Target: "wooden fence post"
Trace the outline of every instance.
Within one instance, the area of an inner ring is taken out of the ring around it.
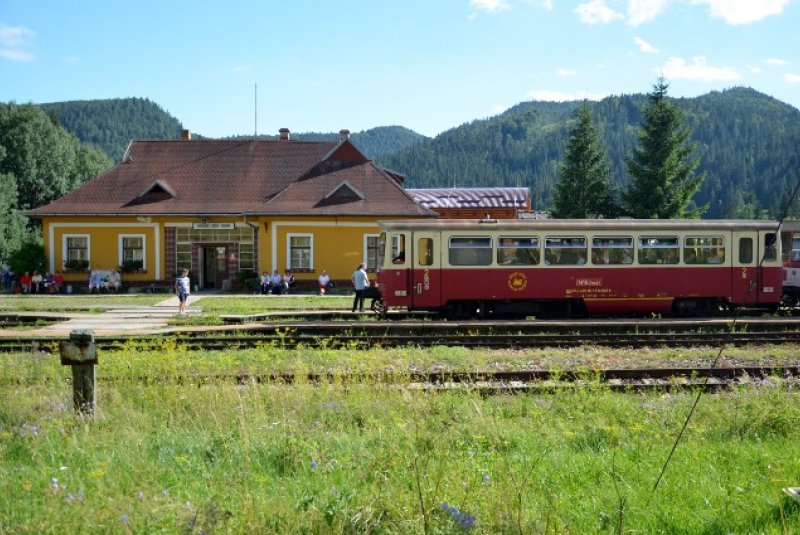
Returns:
[[[61,365],[71,365],[73,377],[73,402],[75,411],[86,414],[93,414],[96,403],[95,397],[96,389],[95,367],[98,363],[93,330],[72,330],[68,341],[62,341],[60,345]]]

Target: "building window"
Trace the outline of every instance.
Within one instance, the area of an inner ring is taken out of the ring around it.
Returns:
[[[120,235],[119,240],[119,265],[126,271],[133,271],[145,269],[145,235]]]
[[[90,259],[90,239],[88,235],[65,235],[63,245],[63,259],[65,267],[71,269],[85,269],[89,267]]]
[[[379,267],[380,263],[379,249],[380,235],[364,235],[364,256],[368,271],[374,271]]]
[[[313,268],[313,235],[309,234],[290,234],[287,236],[288,242],[288,258],[289,262],[288,269],[295,271],[311,271]]]
[[[239,271],[255,269],[254,241],[254,229],[243,226],[230,229],[197,229],[186,227],[176,227],[176,266],[190,269],[192,265],[192,243],[239,243]]]

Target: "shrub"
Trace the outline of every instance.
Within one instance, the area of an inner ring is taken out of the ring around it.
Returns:
[[[45,252],[43,245],[33,242],[26,242],[18,249],[10,254],[9,260],[9,264],[14,273],[18,275],[28,271],[36,270],[42,272],[46,262]]]

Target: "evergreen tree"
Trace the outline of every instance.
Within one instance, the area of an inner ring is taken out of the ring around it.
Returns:
[[[625,162],[632,181],[622,197],[629,215],[635,218],[697,218],[705,211],[706,206],[690,208],[693,196],[705,178],[705,173],[693,174],[699,164],[699,159],[691,159],[697,145],[688,141],[693,131],[685,125],[681,109],[666,99],[668,85],[661,76],[648,96],[649,105],[643,110],[643,117],[638,136],[639,147],[634,148],[632,157]]]
[[[586,100],[572,115],[576,122],[570,130],[564,161],[561,167],[559,181],[555,184],[553,218],[616,217],[616,203],[609,182],[610,168],[606,151],[602,150],[599,144],[592,111]]]

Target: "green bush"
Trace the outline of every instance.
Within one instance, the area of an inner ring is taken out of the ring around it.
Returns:
[[[45,253],[43,245],[33,242],[26,242],[18,249],[10,254],[9,260],[9,264],[14,273],[18,276],[27,271],[31,271],[36,270],[41,272],[45,269],[46,261]]]

